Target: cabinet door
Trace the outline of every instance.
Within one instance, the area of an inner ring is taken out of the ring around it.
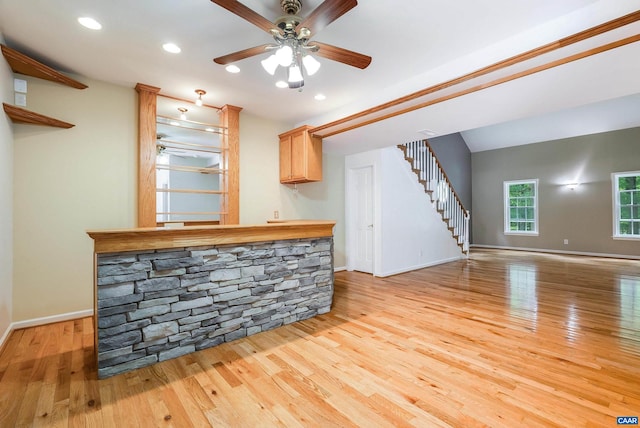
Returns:
[[[307,155],[305,134],[304,132],[300,132],[291,136],[291,175],[293,179],[305,179],[306,175]]]
[[[280,181],[285,182],[290,180],[292,175],[291,166],[292,159],[291,158],[291,136],[287,136],[280,139],[279,161],[280,165]]]

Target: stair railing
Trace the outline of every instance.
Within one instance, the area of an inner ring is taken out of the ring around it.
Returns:
[[[464,207],[458,195],[451,185],[449,179],[426,139],[403,144],[398,146],[404,153],[406,160],[411,163],[412,170],[418,177],[420,184],[424,187],[425,193],[429,194],[430,199],[446,224],[464,254],[468,254],[469,248],[469,224],[470,214]]]

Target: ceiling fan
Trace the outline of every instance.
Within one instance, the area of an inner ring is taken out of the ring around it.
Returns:
[[[269,33],[273,36],[275,43],[261,45],[214,58],[214,62],[223,65],[227,65],[237,61],[268,52],[273,52],[270,56],[261,62],[266,71],[273,76],[279,65],[287,69],[287,84],[289,88],[300,88],[304,86],[303,67],[307,75],[312,75],[320,68],[320,64],[311,54],[362,69],[366,68],[372,60],[370,56],[316,41],[310,41],[313,31],[318,32],[357,5],[357,0],[326,0],[322,3],[304,19],[297,15],[302,7],[302,0],[280,0],[281,7],[285,14],[273,23],[238,1],[234,0],[211,0],[211,1]]]

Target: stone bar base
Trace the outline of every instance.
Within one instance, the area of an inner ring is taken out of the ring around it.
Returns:
[[[333,294],[333,258],[332,237],[325,237],[226,245],[190,247],[97,254],[97,339],[98,377],[103,378],[183,355],[324,313],[330,312]]]

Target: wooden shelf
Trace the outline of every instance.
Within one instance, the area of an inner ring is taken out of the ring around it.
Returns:
[[[4,45],[0,44],[3,55],[14,73],[18,73],[50,81],[74,88],[79,89],[84,89],[89,86],[70,78],[59,72],[19,52]],[[14,123],[23,124],[30,124],[55,127],[67,129],[75,126],[75,125],[53,118],[18,107],[3,103],[4,110]]]
[[[23,124],[30,124],[48,126],[63,128],[67,129],[75,126],[75,125],[53,118],[18,107],[3,103],[3,107],[5,112],[11,119],[14,123]]]
[[[10,66],[13,72],[59,83],[77,89],[84,89],[89,86],[70,78],[55,70],[23,54],[4,45],[0,45],[3,55]]]

